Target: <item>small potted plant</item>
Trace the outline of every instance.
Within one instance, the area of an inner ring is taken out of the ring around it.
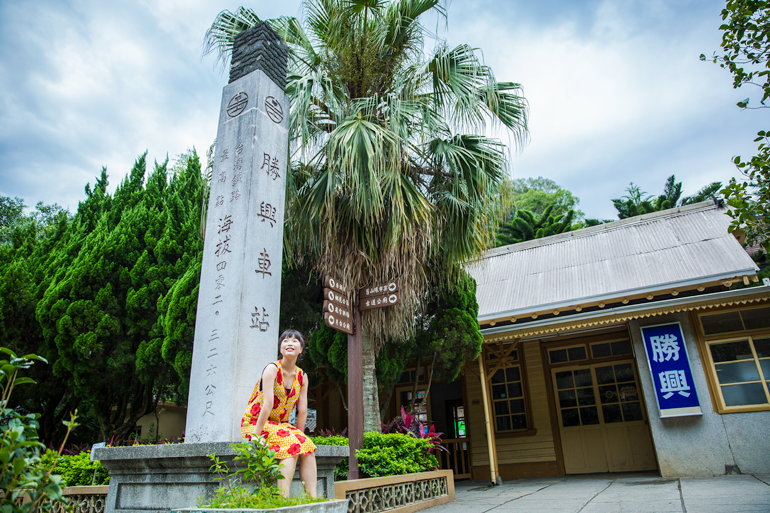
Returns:
[[[275,457],[275,451],[262,444],[251,441],[230,444],[237,454],[232,462],[240,462],[239,468],[232,470],[214,454],[209,455],[212,461],[210,469],[218,477],[214,478],[221,484],[212,495],[197,498],[198,508],[173,509],[173,513],[179,512],[190,513],[196,512],[207,513],[220,510],[232,510],[255,512],[253,511],[271,510],[275,513],[285,510],[294,513],[346,513],[348,501],[311,497],[305,492],[298,496],[284,498],[276,485],[276,479],[283,479],[280,469],[281,465]]]

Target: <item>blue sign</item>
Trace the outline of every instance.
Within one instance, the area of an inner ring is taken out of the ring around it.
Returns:
[[[652,376],[653,385],[655,389],[657,402],[661,418],[695,415],[702,414],[692,374],[686,346],[680,323],[672,323],[663,325],[641,327],[648,363]]]

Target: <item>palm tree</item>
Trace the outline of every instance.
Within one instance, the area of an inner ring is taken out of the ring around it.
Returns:
[[[489,124],[506,128],[519,149],[527,139],[527,104],[518,83],[496,81],[491,69],[481,62],[476,50],[466,45],[450,47],[440,40],[429,55],[424,51],[428,32],[419,20],[431,12],[446,21],[446,11],[440,0],[307,0],[303,5],[304,20],[288,17],[266,20],[288,44],[290,57],[286,91],[291,100],[290,129],[292,172],[289,179],[285,237],[287,259],[295,263],[309,262],[320,275],[332,275],[343,281],[351,290],[399,278],[402,292],[400,305],[364,312],[364,368],[365,430],[379,429],[374,359],[376,350],[387,340],[407,338],[414,333],[414,318],[433,282],[454,283],[460,265],[475,258],[494,243],[502,186],[506,177],[506,146],[498,140],[481,135]],[[236,12],[220,12],[206,35],[204,54],[215,51],[226,65],[236,35],[261,21],[254,12],[241,6]]]

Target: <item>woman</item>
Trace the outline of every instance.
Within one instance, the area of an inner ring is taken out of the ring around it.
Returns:
[[[307,415],[307,393],[309,385],[307,376],[295,363],[305,347],[304,339],[298,331],[288,330],[280,335],[278,344],[279,360],[267,365],[252,394],[241,422],[241,431],[243,438],[265,443],[276,452],[276,456],[282,464],[281,472],[285,479],[278,480],[278,488],[285,497],[289,497],[289,491],[298,457],[300,460],[300,477],[308,494],[312,497],[316,497],[317,471],[315,457],[315,444],[303,432]],[[296,403],[298,410],[296,427],[289,423],[289,417]]]

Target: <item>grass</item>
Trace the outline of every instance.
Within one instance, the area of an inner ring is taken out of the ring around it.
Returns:
[[[228,509],[272,509],[324,502],[330,500],[322,497],[313,498],[305,493],[299,496],[286,498],[282,496],[276,487],[263,487],[256,491],[239,486],[228,489],[224,487],[217,488],[214,496],[207,501],[198,499],[198,507],[205,508]]]

